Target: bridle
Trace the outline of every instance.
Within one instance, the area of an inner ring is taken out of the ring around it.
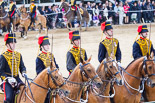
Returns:
[[[121,67],[122,72],[122,76],[124,80],[125,84],[124,82],[124,85],[128,91],[131,95],[136,95],[143,92],[144,88],[144,85],[145,81],[149,80],[152,81],[149,79],[151,76],[155,76],[155,74],[148,74],[148,72],[146,68],[147,66],[146,62],[151,61],[155,61],[155,59],[151,60],[147,60],[147,58],[145,55],[142,65],[144,66],[142,68],[144,69],[145,75],[141,76],[143,77],[138,77],[134,76],[129,73],[123,68]],[[130,76],[141,81],[142,83],[139,88],[140,89],[137,89],[133,87],[129,84],[128,83],[125,78],[123,72],[124,72]],[[132,93],[131,92],[127,87],[127,86],[133,90],[137,91],[139,93],[134,94]]]
[[[51,71],[49,67],[47,70],[48,78],[48,86],[49,88],[50,79],[49,81],[50,77],[49,79],[50,76],[53,82],[57,88],[61,88],[62,86],[66,84],[66,82],[64,82],[60,85],[59,86],[57,82],[56,81],[56,80],[52,74],[54,72],[58,70],[58,68],[55,69]]]
[[[26,79],[31,80],[31,84],[32,83],[39,87],[43,89],[45,89],[51,92],[53,90],[55,90],[62,93],[63,92],[64,94],[64,90],[63,89],[59,89],[67,83],[65,82],[64,82],[60,85],[59,86],[57,82],[56,81],[56,80],[52,74],[54,72],[58,70],[58,68],[54,69],[55,70],[50,70],[50,66],[48,69],[47,67],[48,81],[48,86],[49,88],[44,87],[39,85],[36,83],[31,79],[28,78]],[[57,88],[52,88],[49,86],[50,80],[50,76],[53,82],[56,87]],[[35,103],[34,97],[33,99],[30,98],[26,92],[25,90],[25,95],[34,103]],[[33,94],[30,95],[33,97]],[[31,91],[31,90],[30,89],[30,91]],[[66,95],[66,94],[65,93],[65,95]]]
[[[74,100],[70,98],[67,96],[66,95],[66,99],[67,99],[72,102],[80,103],[84,103],[83,102],[85,103],[88,102],[88,97],[89,87],[93,85],[92,84],[94,80],[94,79],[98,77],[98,75],[96,75],[92,78],[90,78],[84,69],[84,67],[90,64],[91,63],[87,63],[83,65],[82,64],[82,63],[79,64],[80,68],[79,66],[80,70],[80,73],[82,77],[82,82],[81,83],[75,82],[74,82],[67,80],[65,81],[67,82],[78,85],[80,85],[79,94],[81,90],[85,87],[87,87],[86,94],[86,99],[85,100],[81,99],[79,100],[81,101]],[[85,82],[83,78],[86,77],[88,80],[88,82]],[[66,102],[64,99],[63,100]]]
[[[112,63],[115,62],[115,60],[111,60],[111,61],[105,61],[103,63],[104,64],[104,70],[105,70],[106,74],[109,74],[111,76],[111,78],[107,78],[108,80],[112,78],[116,78],[116,75],[120,73],[120,70],[116,72],[115,74],[112,73],[111,68],[108,67],[107,63],[111,63],[112,62]],[[108,70],[110,71],[108,72]],[[119,68],[118,68],[119,69]],[[110,72],[110,73],[109,73]]]
[[[91,63],[87,63],[83,65],[80,63],[80,71],[82,78],[83,83],[84,81],[83,77],[84,79],[83,75],[90,81],[94,81],[94,79],[95,79],[99,76],[97,74],[91,79],[88,75],[86,71],[84,69],[85,66]]]

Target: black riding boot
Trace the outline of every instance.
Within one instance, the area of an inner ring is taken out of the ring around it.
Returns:
[[[4,103],[9,103],[9,102],[4,100]]]

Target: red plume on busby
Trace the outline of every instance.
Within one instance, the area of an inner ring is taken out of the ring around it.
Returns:
[[[41,45],[43,41],[44,37],[45,36],[42,36],[38,38],[38,44]]]
[[[138,25],[138,29],[137,31],[139,34],[142,30],[142,25],[140,25],[139,27]]]
[[[101,25],[101,30],[104,31],[105,27],[105,23],[107,22],[103,22]]]
[[[73,31],[70,31],[69,34],[69,39],[72,40],[73,35]]]
[[[7,33],[4,38],[5,43],[6,42],[9,36],[9,33]]]

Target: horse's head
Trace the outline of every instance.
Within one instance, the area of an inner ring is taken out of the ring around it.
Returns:
[[[147,79],[147,85],[151,87],[154,87],[155,85],[155,62],[154,64],[155,60],[154,55],[152,51],[151,56],[147,54],[146,58],[145,56],[144,59],[143,64],[143,68],[142,72],[143,76]]]
[[[98,76],[96,72],[94,67],[89,63],[91,59],[91,57],[86,61],[84,61],[81,57],[80,60],[81,64],[79,66],[80,70],[79,68],[81,77],[80,80],[81,78],[83,82],[90,81],[88,82],[92,82],[98,87],[96,88],[100,88],[102,84],[102,82],[100,78]]]
[[[27,11],[26,12],[26,8],[23,4],[19,9],[20,12],[22,13],[26,13]]]
[[[69,6],[66,4],[68,3],[66,3],[62,0],[60,5],[60,9],[64,8],[65,12],[67,12]]]
[[[59,71],[58,68],[56,68],[55,64],[52,60],[51,64],[50,69],[47,70],[48,78],[48,83],[46,84],[48,84],[50,88],[54,89],[58,88],[56,89],[59,89],[62,94],[67,95],[70,93],[66,90],[69,90],[67,86],[65,85],[66,83],[63,77]]]
[[[123,81],[122,76],[121,76],[119,67],[115,60],[114,60],[110,57],[106,57],[106,59],[102,61],[100,65],[97,70],[97,71],[99,75],[103,80],[107,80],[116,82],[118,86],[119,85],[123,85],[124,84]]]

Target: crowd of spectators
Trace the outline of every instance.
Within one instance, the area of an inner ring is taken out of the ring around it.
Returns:
[[[117,25],[127,24],[132,23],[136,24],[137,23],[147,23],[154,22],[155,10],[155,2],[153,1],[148,0],[140,1],[142,0],[134,1],[126,0],[128,1],[113,2],[107,1],[104,3],[94,3],[86,2],[88,3],[83,5],[82,3],[78,4],[79,8],[80,7],[84,6],[87,10],[90,18],[88,26],[97,26],[101,24],[103,22],[107,20],[111,21],[112,24]],[[60,10],[60,9],[58,5],[54,5],[52,6],[46,7],[42,7],[38,9],[40,14],[45,15],[47,19],[47,24],[49,28],[65,28],[66,26],[67,20],[64,14],[64,9]],[[69,6],[69,3],[68,4]]]

